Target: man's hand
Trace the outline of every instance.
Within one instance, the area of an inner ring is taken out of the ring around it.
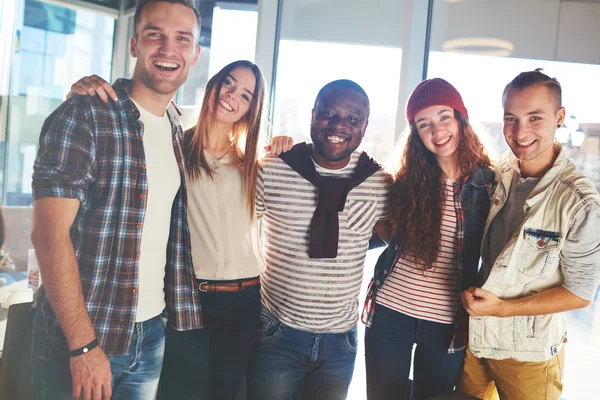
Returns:
[[[487,316],[504,317],[504,305],[505,301],[501,299],[491,292],[477,287],[470,287],[469,289],[462,292],[461,299],[465,309],[469,315],[475,317]]]
[[[102,349],[98,346],[87,353],[74,357],[70,358],[70,366],[73,386],[73,390],[72,394],[74,399],[93,400],[109,400],[112,394],[112,376],[110,367],[110,363]]]
[[[112,87],[108,82],[96,75],[91,75],[83,78],[73,84],[70,91],[67,95],[67,100],[75,94],[82,95],[86,95],[91,96],[98,95],[104,102],[108,102],[109,97],[115,101],[118,100],[116,93]]]
[[[272,155],[278,155],[282,153],[290,150],[293,146],[293,138],[286,136],[277,136],[273,137],[270,144],[264,147],[265,151],[269,152]]]

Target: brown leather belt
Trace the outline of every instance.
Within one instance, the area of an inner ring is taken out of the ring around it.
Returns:
[[[240,292],[244,291],[246,288],[258,285],[260,284],[260,277],[251,279],[238,281],[239,282],[222,283],[214,282],[210,283],[206,281],[199,283],[199,290],[202,292],[227,292],[231,293]]]

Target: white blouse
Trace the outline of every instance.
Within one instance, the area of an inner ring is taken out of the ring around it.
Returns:
[[[198,280],[232,280],[259,276],[264,264],[259,248],[257,224],[256,218],[250,219],[245,200],[242,171],[233,161],[230,152],[219,160],[204,151],[205,156],[214,173],[213,179],[204,174],[199,180],[193,181],[186,175],[188,206],[188,217],[194,269]]]

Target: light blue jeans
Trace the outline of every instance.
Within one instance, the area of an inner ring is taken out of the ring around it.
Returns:
[[[164,348],[164,330],[166,323],[164,316],[158,316],[149,320],[135,324],[133,339],[126,354],[108,357],[111,367],[113,391],[111,399],[116,400],[153,400],[156,394],[163,360]],[[32,370],[32,386],[33,398],[37,400],[72,400],[72,386],[68,346],[62,335],[53,335],[49,334],[40,312],[36,311],[33,326]]]
[[[357,326],[344,333],[313,333],[292,328],[281,324],[273,315],[263,308],[260,328],[257,341],[251,357],[247,375],[248,393],[248,400],[343,400],[347,397],[348,388],[352,378],[357,350]]]

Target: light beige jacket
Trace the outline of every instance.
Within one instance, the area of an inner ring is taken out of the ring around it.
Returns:
[[[501,298],[510,299],[526,297],[563,284],[559,253],[576,215],[590,202],[600,202],[600,196],[591,181],[569,160],[561,146],[559,154],[550,170],[545,174],[534,188],[524,204],[524,220],[519,229],[509,241],[495,261],[486,259],[489,227],[491,222],[506,202],[518,160],[511,153],[503,157],[496,170],[497,187],[492,199],[490,211],[485,228],[481,251],[484,265],[492,265],[490,274],[482,288],[492,292]],[[566,340],[567,332],[563,313],[538,316],[492,317],[471,317],[469,327],[469,348],[477,357],[496,359],[512,358],[521,361],[546,361],[557,353]]]

